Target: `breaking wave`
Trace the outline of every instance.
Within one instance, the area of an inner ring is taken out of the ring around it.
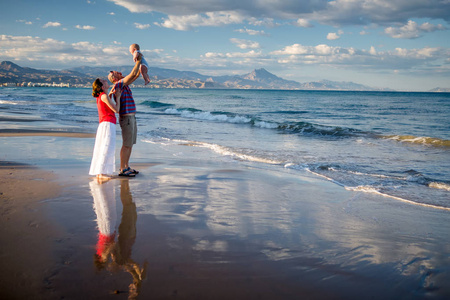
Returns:
[[[150,101],[148,100],[141,103],[141,105],[143,105],[147,106],[151,108],[165,108],[175,106],[172,104],[166,103],[155,101]]]
[[[450,147],[450,140],[446,140],[437,138],[429,137],[418,137],[410,135],[390,135],[388,136],[384,136],[383,138],[401,142],[426,145],[444,147]]]
[[[374,132],[366,132],[358,129],[338,126],[321,125],[303,121],[295,122],[277,122],[264,120],[254,116],[220,111],[213,112],[192,108],[177,108],[172,104],[155,101],[144,101],[142,104],[160,111],[165,114],[172,115],[179,115],[179,117],[218,122],[247,125],[264,129],[272,129],[284,134],[299,134],[304,136],[308,136],[330,138],[340,138],[363,137],[379,139],[386,139],[404,143],[409,143],[440,147],[450,147],[450,140],[431,137],[418,137],[410,135],[381,135]],[[291,114],[300,114],[307,113],[307,111],[276,111],[266,113]]]
[[[327,137],[349,137],[362,134],[363,132],[356,129],[341,127],[319,125],[307,122],[287,122],[281,123],[270,121],[261,120],[261,119],[249,116],[223,112],[213,112],[205,111],[189,108],[177,109],[179,108],[168,108],[163,111],[167,114],[176,115],[182,116],[180,117],[228,123],[241,124],[247,124],[256,127],[267,129],[275,129],[284,133],[324,136]]]

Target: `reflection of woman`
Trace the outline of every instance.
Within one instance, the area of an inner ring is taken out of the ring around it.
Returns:
[[[121,180],[121,199],[123,206],[122,218],[118,230],[118,238],[116,243],[115,238],[116,213],[114,187],[113,182],[110,181],[102,184],[99,181],[90,183],[91,190],[94,200],[94,208],[97,215],[97,221],[99,232],[98,240],[95,258],[95,264],[99,270],[106,268],[111,271],[120,268],[131,274],[133,281],[129,286],[129,299],[132,299],[138,295],[140,289],[141,283],[145,276],[147,262],[142,268],[131,258],[132,250],[136,236],[136,225],[137,217],[136,206],[132,199],[128,180]]]
[[[106,182],[102,184],[97,181],[90,181],[90,187],[94,202],[94,209],[97,216],[97,225],[99,230],[97,247],[96,258],[97,265],[100,269],[106,261],[112,250],[114,243],[116,231],[117,216],[116,207],[115,192],[113,182]]]
[[[120,103],[119,99],[115,104],[108,95],[108,90],[109,86],[106,80],[104,80],[97,78],[92,85],[93,89],[92,95],[97,98],[97,105],[99,117],[99,125],[97,131],[91,165],[89,173],[91,175],[96,175],[98,180],[103,179],[109,179],[109,177],[115,170],[115,155],[116,121],[115,113],[120,110]],[[120,95],[119,90],[116,94]]]

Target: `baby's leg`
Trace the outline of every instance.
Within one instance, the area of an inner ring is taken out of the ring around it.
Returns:
[[[144,79],[145,83],[146,86],[149,82],[150,84],[150,79],[148,75],[148,68],[144,65],[141,64],[140,67],[140,71]]]

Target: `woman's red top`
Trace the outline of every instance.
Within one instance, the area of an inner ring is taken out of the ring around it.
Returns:
[[[114,111],[111,110],[108,105],[101,100],[102,95],[106,93],[102,92],[97,98],[97,105],[99,116],[99,123],[106,122],[110,122],[114,124],[118,123],[117,122],[116,117]]]

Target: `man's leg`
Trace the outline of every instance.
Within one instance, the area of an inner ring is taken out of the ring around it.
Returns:
[[[121,171],[129,167],[129,160],[131,155],[132,149],[132,147],[125,146],[123,145],[120,152],[120,171]]]
[[[134,116],[126,116],[120,118],[120,123],[122,130],[122,134],[123,144],[120,153],[120,173],[125,169],[129,168],[129,162],[133,146],[136,142],[137,136],[137,128],[135,118]],[[133,175],[138,173],[133,170]]]

